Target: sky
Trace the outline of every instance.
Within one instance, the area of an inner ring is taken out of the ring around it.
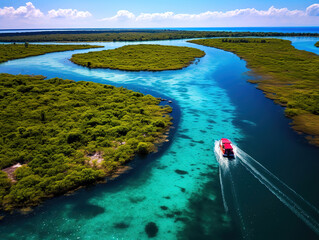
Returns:
[[[51,1],[40,0],[0,0],[0,29],[21,29],[44,28],[156,28],[183,27],[245,27],[300,26],[319,26],[319,0],[314,1],[308,0],[264,0],[260,1],[252,0],[164,0],[157,1],[147,0],[58,0]]]

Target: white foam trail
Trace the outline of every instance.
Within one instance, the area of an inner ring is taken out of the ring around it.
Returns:
[[[226,212],[228,212],[228,206],[225,198],[224,193],[223,179],[225,178],[226,174],[229,174],[229,178],[231,185],[231,191],[234,201],[234,206],[241,225],[241,227],[243,239],[248,239],[248,234],[246,233],[246,229],[243,217],[241,212],[240,207],[238,200],[237,194],[230,167],[229,166],[229,160],[226,158],[224,158],[219,148],[219,144],[218,141],[215,141],[214,150],[216,158],[219,163],[220,167],[219,172],[220,181],[222,194],[224,205]],[[221,175],[221,171],[223,175],[222,177]]]
[[[232,194],[234,198],[234,203],[241,225],[243,239],[248,239],[248,234],[246,232],[246,228],[242,214],[240,209],[240,205],[239,204],[236,190],[232,175],[230,168],[229,171],[231,184],[231,188]]]
[[[227,214],[228,210],[228,206],[225,198],[224,189],[223,182],[222,178],[223,179],[221,175],[222,173],[221,174],[222,170],[222,169],[220,166],[219,171],[219,175],[221,187],[221,190],[223,202],[224,208]]]
[[[297,216],[317,234],[319,235],[319,211],[302,197],[293,190],[274,175],[270,171],[264,167],[253,158],[239,148],[234,145],[234,149],[236,153],[236,161],[238,161],[256,178],[264,185],[284,204]]]

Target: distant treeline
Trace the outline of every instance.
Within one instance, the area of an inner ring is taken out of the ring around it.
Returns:
[[[0,34],[0,42],[32,42],[69,41],[139,41],[162,40],[179,39],[196,38],[219,37],[246,37],[255,36],[259,37],[282,36],[304,36],[319,37],[319,33],[291,33],[269,32],[241,32],[219,31],[189,31],[167,30],[133,30],[93,31],[49,31],[37,32],[15,33],[4,33]]]

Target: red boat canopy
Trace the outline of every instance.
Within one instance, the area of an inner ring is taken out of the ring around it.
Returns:
[[[225,143],[223,144],[225,149],[231,149],[232,150],[233,149],[230,143]]]
[[[223,144],[230,144],[231,142],[231,141],[225,138],[222,138],[221,140]]]

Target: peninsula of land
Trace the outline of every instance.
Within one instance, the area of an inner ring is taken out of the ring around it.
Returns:
[[[27,42],[23,44],[0,44],[0,63],[15,59],[23,58],[27,57],[32,56],[42,55],[48,53],[65,51],[74,50],[84,49],[95,48],[100,48],[104,46],[88,45],[52,45],[28,44]]]
[[[207,39],[193,40],[189,42],[221,49],[232,52],[242,58],[247,62],[247,66],[256,74],[263,77],[259,80],[251,80],[250,82],[258,84],[258,88],[265,92],[265,96],[286,107],[285,114],[292,119],[293,128],[298,131],[307,134],[307,138],[309,142],[319,146],[319,60],[319,56],[313,53],[296,49],[292,46],[290,41],[278,39],[256,38],[222,38],[218,39]]]
[[[133,158],[137,154],[143,155],[153,151],[156,143],[160,142],[172,122],[169,114],[173,109],[168,106],[159,106],[160,99],[124,88],[90,82],[78,82],[56,78],[45,80],[43,76],[36,76],[0,74],[0,146],[0,206],[0,210],[10,210],[37,205],[46,198],[55,196],[88,184],[94,183],[111,174]]]
[[[138,45],[128,45],[111,50],[97,51],[72,55],[71,61],[77,64],[91,68],[106,68],[131,71],[157,71],[181,69],[188,66],[196,59],[204,56],[205,52],[195,48],[185,47],[171,46],[159,45],[142,44]]]

